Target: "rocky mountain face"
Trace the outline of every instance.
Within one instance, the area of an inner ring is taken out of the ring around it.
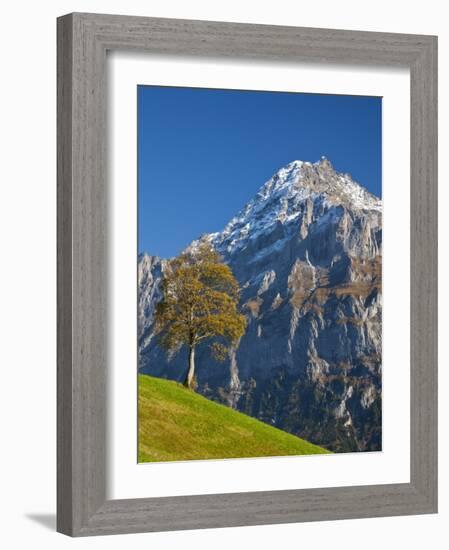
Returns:
[[[326,158],[316,163],[295,161],[278,171],[243,209],[221,232],[205,235],[190,245],[193,250],[202,241],[210,242],[230,265],[241,287],[241,309],[248,318],[248,330],[224,363],[217,363],[201,346],[197,352],[197,371],[198,391],[210,398],[336,452],[381,450],[382,240],[382,202],[345,174],[337,173]],[[187,367],[186,349],[169,355],[159,347],[153,333],[154,306],[160,298],[159,287],[167,261],[145,254],[139,257],[139,372],[177,380],[184,379]]]

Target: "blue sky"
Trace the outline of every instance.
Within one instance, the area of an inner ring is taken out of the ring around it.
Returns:
[[[381,196],[381,98],[374,97],[183,88],[138,86],[138,250],[163,257],[171,257],[177,254],[194,239],[205,233],[221,230],[226,224],[279,168],[294,160],[317,161],[324,154],[338,171],[346,172],[377,196]]]

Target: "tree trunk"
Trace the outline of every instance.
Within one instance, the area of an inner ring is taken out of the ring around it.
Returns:
[[[189,349],[189,367],[186,378],[183,385],[190,389],[194,389],[194,385],[195,363],[195,349],[192,345]]]

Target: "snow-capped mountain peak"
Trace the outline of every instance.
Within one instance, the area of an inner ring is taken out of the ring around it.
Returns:
[[[249,202],[239,214],[238,217],[242,214],[253,210],[258,211],[268,202],[275,202],[279,199],[297,197],[301,200],[315,194],[322,194],[333,203],[346,203],[354,209],[381,209],[381,201],[352,179],[349,174],[338,173],[327,158],[322,156],[319,161],[313,163],[296,159],[278,170],[260,189],[253,200]]]
[[[223,231],[206,235],[202,239],[210,242],[218,249],[229,252],[244,245],[248,238],[255,239],[263,232],[269,232],[273,226],[278,223],[285,225],[293,224],[301,215],[304,209],[304,203],[310,200],[314,202],[318,201],[327,206],[343,205],[353,210],[374,210],[381,211],[381,201],[352,179],[349,174],[338,173],[327,158],[323,156],[317,161],[313,163],[296,159],[280,169],[262,186],[254,197],[244,207],[226,226]],[[190,246],[195,247],[196,241]]]
[[[221,232],[206,235],[185,250],[194,254],[200,242],[210,243],[220,254],[233,273],[240,287],[239,309],[247,318],[247,331],[220,368],[205,348],[199,350],[198,386],[200,393],[275,426],[321,444],[325,442],[330,450],[338,452],[378,450],[382,448],[381,400],[382,396],[382,224],[381,202],[353,180],[349,175],[337,173],[325,157],[313,163],[296,160],[277,171]],[[154,322],[155,305],[159,300],[165,260],[141,257],[139,268],[139,372],[181,380],[186,376],[187,349],[168,356],[158,343]]]

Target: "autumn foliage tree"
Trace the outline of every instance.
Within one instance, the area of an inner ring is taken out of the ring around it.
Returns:
[[[168,350],[175,351],[186,345],[188,349],[188,366],[184,385],[190,389],[194,388],[195,370],[195,349],[200,343],[207,342],[215,358],[223,361],[229,348],[244,334],[246,327],[246,317],[238,312],[239,286],[229,266],[223,263],[219,255],[207,244],[201,244],[196,250],[183,253],[178,257],[171,261],[162,281],[162,298],[157,306],[155,316],[156,330],[160,337],[160,343]]]

